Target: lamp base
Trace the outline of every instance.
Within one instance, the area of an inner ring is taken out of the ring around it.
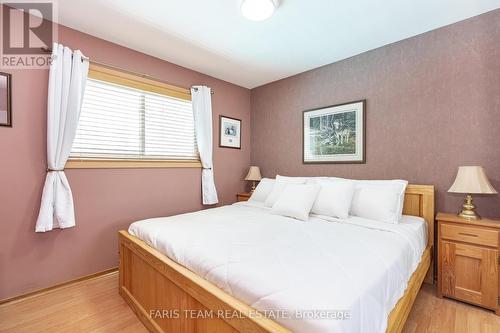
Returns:
[[[255,191],[256,187],[256,182],[254,181],[252,181],[252,185],[251,192],[249,193],[253,193]]]
[[[476,208],[472,201],[472,197],[469,193],[468,195],[467,193],[465,201],[462,207],[462,211],[457,215],[460,217],[471,220],[478,220],[482,218],[476,213],[475,208]]]

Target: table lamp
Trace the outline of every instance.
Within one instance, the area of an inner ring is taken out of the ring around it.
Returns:
[[[260,181],[262,178],[259,167],[257,166],[250,166],[248,173],[245,178],[245,180],[250,181],[252,181],[252,188],[251,193],[253,193],[256,187],[256,184],[255,186],[256,181]]]
[[[467,195],[461,211],[458,215],[460,217],[473,220],[480,219],[480,216],[475,211],[475,207],[472,201],[472,194],[494,194],[499,193],[493,188],[486,175],[484,169],[480,166],[460,166],[455,180],[448,192],[453,193],[462,193]]]

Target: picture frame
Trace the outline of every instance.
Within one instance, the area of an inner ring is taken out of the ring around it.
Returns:
[[[360,100],[303,111],[303,142],[303,164],[321,164],[332,163],[347,164],[366,163],[366,100]]]
[[[237,149],[241,149],[241,120],[234,118],[221,115],[219,117],[219,147]]]
[[[12,127],[12,112],[11,91],[11,74],[7,73],[0,72],[0,126],[8,127]]]

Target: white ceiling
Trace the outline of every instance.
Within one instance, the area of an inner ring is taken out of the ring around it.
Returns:
[[[252,88],[327,64],[397,41],[486,12],[500,7],[500,0],[285,0],[281,0],[278,9],[270,19],[260,22],[250,21],[242,17],[239,10],[240,0],[60,0],[59,5],[59,23],[104,39],[247,88]]]

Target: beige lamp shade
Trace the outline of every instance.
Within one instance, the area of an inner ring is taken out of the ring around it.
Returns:
[[[248,173],[245,178],[245,180],[254,181],[260,181],[262,178],[260,171],[260,168],[257,166],[250,166]]]
[[[475,194],[496,194],[497,192],[493,187],[489,181],[482,166],[460,166],[455,180],[448,192],[454,193]]]

